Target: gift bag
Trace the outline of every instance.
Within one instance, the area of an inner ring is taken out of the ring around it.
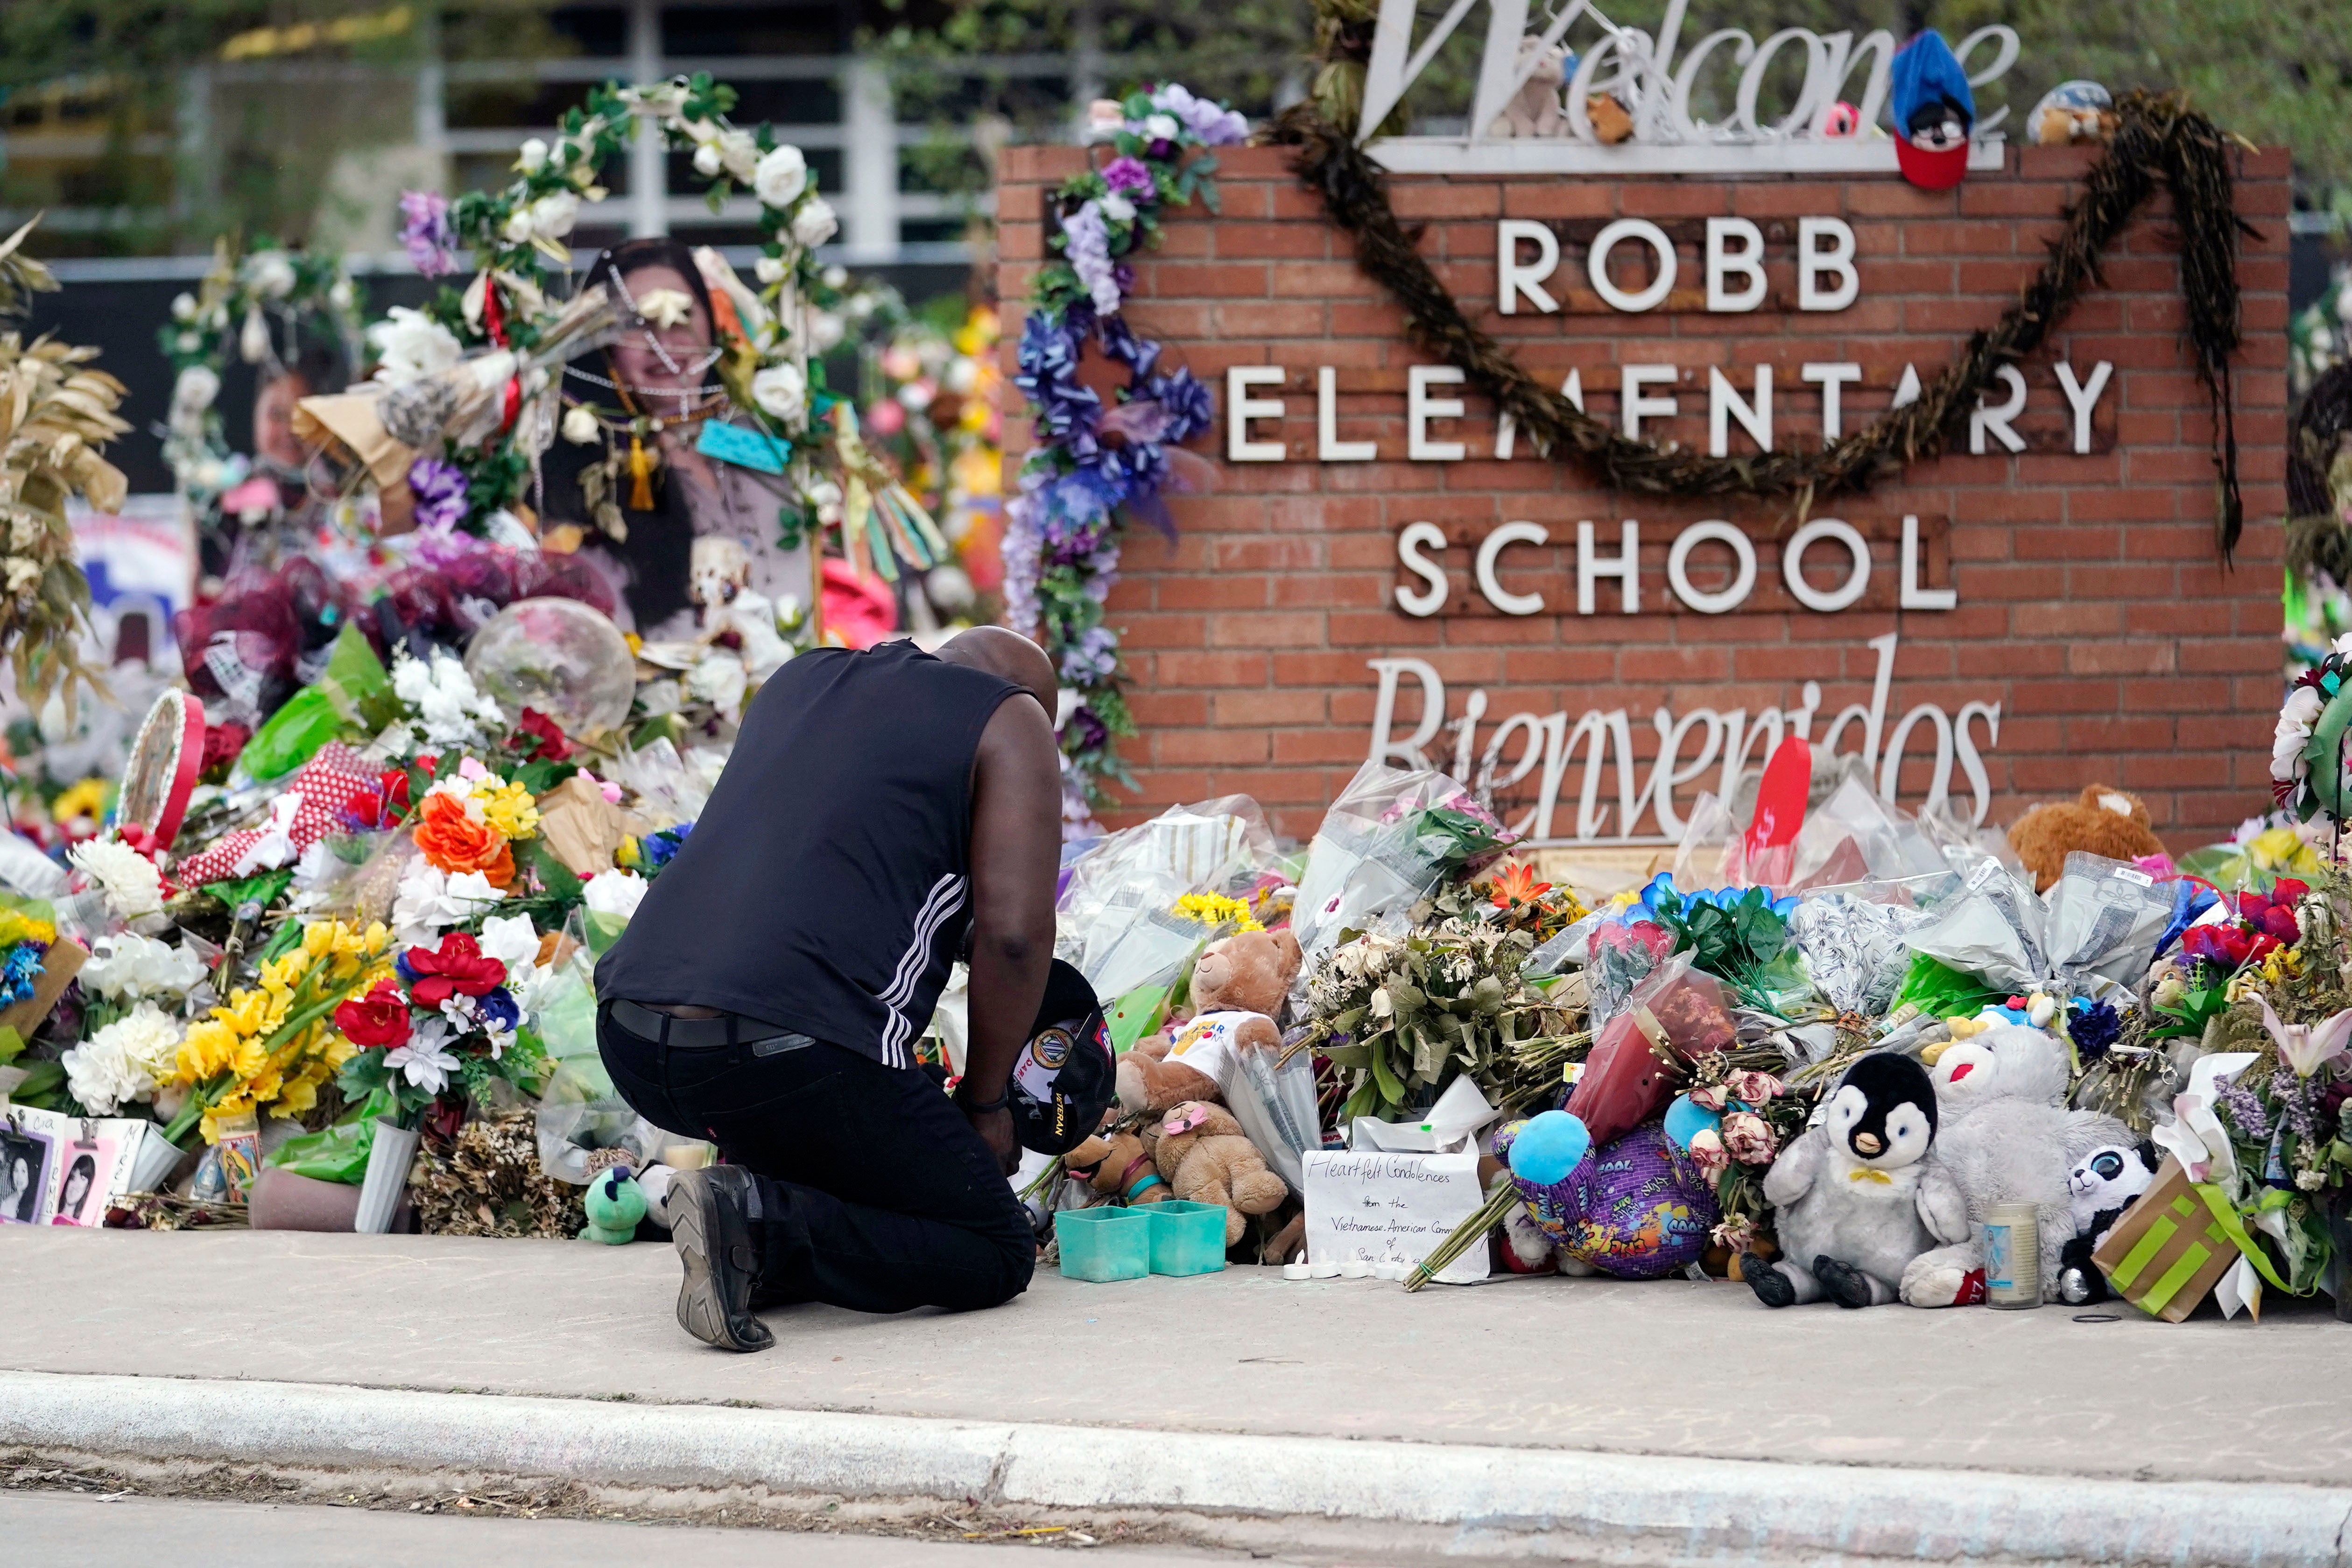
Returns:
[[[2176,1323],[2187,1318],[2243,1255],[2222,1221],[2213,1214],[2174,1155],[2166,1155],[2150,1187],[2116,1220],[2092,1256],[2117,1295],[2150,1315]]]

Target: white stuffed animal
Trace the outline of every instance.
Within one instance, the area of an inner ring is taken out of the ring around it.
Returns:
[[[1517,68],[1527,69],[1532,60],[1534,68],[1489,130],[1490,137],[1558,137],[1566,133],[1567,122],[1560,92],[1567,77],[1568,51],[1563,44],[1544,48],[1539,35],[1530,34],[1521,38],[1517,57]]]
[[[1920,1207],[1931,1230],[1950,1244],[1916,1257],[1904,1271],[1899,1293],[1906,1303],[1923,1308],[1966,1304],[1983,1300],[1982,1219],[1995,1203],[2029,1202],[2037,1209],[2041,1287],[2045,1300],[2056,1300],[2061,1250],[2075,1233],[2068,1177],[2076,1162],[2103,1145],[2129,1142],[2129,1132],[2116,1118],[2064,1107],[2069,1073],[2065,1047],[2039,1030],[2008,1025],[1945,1046],[1931,1070],[1940,1107],[1937,1134],[1923,1179]]]

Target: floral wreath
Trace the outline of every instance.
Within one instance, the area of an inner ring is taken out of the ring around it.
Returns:
[[[315,319],[331,329],[355,368],[359,359],[361,292],[344,269],[341,256],[294,250],[264,237],[240,257],[224,238],[215,243],[214,264],[194,294],[183,292],[171,304],[171,321],[158,330],[159,346],[176,371],[163,452],[179,492],[190,504],[201,527],[218,524],[223,496],[241,485],[252,471],[249,458],[229,452],[216,404],[223,373],[233,350],[243,363],[280,367],[296,357],[302,325]]]
[[[838,217],[814,187],[803,154],[765,122],[748,131],[728,120],[736,90],[703,73],[645,86],[597,88],[564,116],[554,141],[526,141],[507,187],[447,199],[428,192],[404,193],[403,241],[420,274],[441,277],[457,272],[459,249],[471,250],[476,276],[462,293],[447,287],[421,311],[394,309],[369,335],[387,357],[421,374],[448,368],[472,350],[538,350],[564,310],[545,295],[551,266],[570,268],[569,237],[583,204],[604,200],[600,170],[633,139],[641,120],[654,123],[670,149],[688,150],[714,211],[740,185],[758,198],[761,252],[752,289],[714,256],[702,264],[722,345],[714,364],[729,404],[748,414],[778,448],[802,509],[779,519],[788,548],[804,528],[837,522],[853,565],[870,550],[880,574],[895,578],[894,554],[928,569],[948,553],[929,518],[859,440],[853,411],[825,388],[822,367],[795,327],[804,308],[834,304],[846,275],[817,265],[814,250],[838,232]],[[488,533],[498,515],[520,501],[563,405],[562,434],[583,445],[606,437],[607,463],[588,472],[592,520],[617,538],[626,532],[613,489],[624,469],[647,505],[651,458],[644,441],[667,423],[628,407],[610,411],[562,392],[544,366],[507,382],[499,430],[479,444],[457,447],[419,476],[419,522]],[[817,475],[812,423],[828,419],[836,480]],[[526,399],[544,413],[538,422],[522,417]]]
[[[1176,477],[1177,446],[1208,428],[1213,418],[1213,395],[1186,370],[1160,371],[1160,344],[1136,335],[1120,312],[1133,273],[1121,258],[1160,243],[1160,211],[1197,200],[1215,213],[1214,158],[1195,152],[1242,141],[1248,131],[1243,116],[1171,84],[1093,105],[1092,124],[1116,154],[1104,166],[1069,178],[1055,193],[1051,248],[1061,254],[1037,275],[1013,381],[1034,406],[1036,444],[1022,466],[1017,495],[1008,501],[1004,553],[1006,619],[1014,628],[1040,638],[1064,685],[1059,727],[1064,759],[1066,833],[1086,834],[1109,779],[1135,788],[1115,740],[1137,733],[1123,697],[1118,634],[1104,619],[1104,602],[1118,576],[1122,510],[1175,537],[1161,494]],[[1088,341],[1129,372],[1111,408],[1078,377]]]
[[[2352,725],[2352,633],[2337,640],[2327,656],[2294,679],[2276,721],[2271,766],[2276,804],[2304,822],[2322,814],[2339,823],[2352,812],[2352,756],[2347,755],[2347,731]]]

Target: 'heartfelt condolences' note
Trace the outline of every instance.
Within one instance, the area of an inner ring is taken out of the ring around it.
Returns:
[[[1477,1182],[1475,1152],[1444,1155],[1360,1151],[1318,1151],[1303,1155],[1306,1233],[1311,1263],[1341,1262],[1354,1258],[1375,1262],[1389,1255],[1416,1264],[1482,1207],[1485,1198]],[[1475,1244],[1433,1278],[1442,1282],[1466,1283],[1486,1280],[1489,1272],[1486,1247]]]

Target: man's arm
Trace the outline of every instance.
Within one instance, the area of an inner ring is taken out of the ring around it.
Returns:
[[[1000,1101],[1044,997],[1055,936],[1054,900],[1060,854],[1060,758],[1051,724],[1035,700],[1017,695],[1001,703],[984,730],[975,757],[971,831],[973,914],[969,988],[970,1035],[965,1071],[957,1092],[957,1100],[1009,1176],[1021,1156],[1008,1108],[977,1113],[969,1108]]]

